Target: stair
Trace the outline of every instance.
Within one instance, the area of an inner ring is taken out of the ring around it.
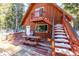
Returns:
[[[56,55],[59,55],[57,56],[61,55],[65,56],[63,55],[70,56],[74,56],[75,55],[73,51],[72,52],[72,48],[69,42],[69,36],[65,30],[66,29],[64,25],[62,24],[56,24],[54,27],[54,37],[55,45],[55,49]]]

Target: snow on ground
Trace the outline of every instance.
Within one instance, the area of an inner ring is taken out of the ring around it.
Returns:
[[[0,56],[10,56],[16,53],[21,50],[21,47],[17,46],[16,46],[12,44],[7,41],[0,41]]]
[[[62,49],[58,48],[55,48],[55,50],[56,52],[66,54],[70,56],[71,55],[72,56],[73,55],[74,57],[74,53],[71,51],[66,49],[60,48]]]
[[[11,32],[11,34],[15,33],[11,30],[10,31],[2,30],[1,30],[0,33],[0,40],[6,40],[6,36],[10,34]]]
[[[12,55],[15,56],[44,56],[44,55],[37,52],[35,52],[35,48],[31,46],[26,46],[28,45],[24,46],[26,45],[20,45],[20,46],[22,49],[18,52],[15,54]]]

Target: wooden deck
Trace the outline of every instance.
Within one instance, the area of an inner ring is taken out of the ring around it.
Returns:
[[[12,43],[13,44],[21,47],[22,49],[18,52],[17,53],[12,55],[13,56],[51,56],[51,44],[50,44],[47,42],[43,41],[38,43],[38,45],[35,45],[37,46],[21,43],[25,41],[23,37],[22,38],[22,34],[18,34],[19,35],[16,34],[14,35],[17,35],[16,38]]]

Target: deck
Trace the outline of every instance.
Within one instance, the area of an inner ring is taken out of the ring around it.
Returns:
[[[25,41],[23,37],[22,38],[22,33],[18,34],[19,35],[15,34],[16,35],[17,35],[16,39],[12,41],[12,44],[17,46],[21,47],[21,50],[18,52],[12,55],[13,56],[51,56],[51,44],[48,43],[44,41],[37,43],[39,44],[35,46],[27,44],[24,44],[21,42]]]

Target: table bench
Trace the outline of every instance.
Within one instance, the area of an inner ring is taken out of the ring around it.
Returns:
[[[37,45],[40,40],[40,37],[38,36],[23,36],[23,37],[25,40],[25,42],[23,43],[33,45]]]

